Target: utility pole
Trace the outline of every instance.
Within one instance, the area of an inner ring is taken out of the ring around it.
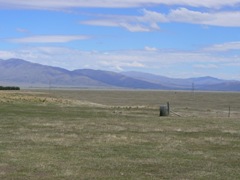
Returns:
[[[195,85],[193,81],[192,83],[192,90],[193,98],[195,101]]]

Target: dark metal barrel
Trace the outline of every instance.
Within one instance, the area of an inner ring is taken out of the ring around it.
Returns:
[[[160,108],[160,112],[159,116],[169,116],[170,108],[169,107],[169,103],[166,105],[161,105]]]

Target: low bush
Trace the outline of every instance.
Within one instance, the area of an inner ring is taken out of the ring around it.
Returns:
[[[0,90],[20,90],[20,87],[12,86],[0,86]]]

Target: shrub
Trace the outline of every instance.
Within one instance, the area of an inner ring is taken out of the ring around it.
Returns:
[[[20,90],[20,87],[14,86],[0,86],[0,90]]]

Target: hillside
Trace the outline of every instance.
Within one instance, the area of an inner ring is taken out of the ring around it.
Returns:
[[[28,62],[24,60],[18,59],[10,59],[8,60],[0,60],[0,83],[4,85],[11,85],[13,84],[23,86],[46,87],[50,86],[57,87],[77,87],[112,88],[126,88],[149,89],[166,89],[168,88],[160,85],[136,79],[123,75],[114,72],[93,70],[87,69],[71,71],[62,68],[54,67],[33,63]]]
[[[182,79],[180,78],[171,78],[163,76],[146,73],[131,71],[127,72],[122,72],[122,74],[136,79],[141,79],[148,82],[159,84],[161,84],[168,87],[172,89],[176,89],[191,90],[194,88],[195,90],[216,91],[240,91],[240,81],[226,80],[216,78],[208,76],[203,77],[191,78]]]
[[[193,86],[195,90],[226,91],[240,91],[240,81],[231,81],[219,79],[213,77],[205,76],[207,77],[189,78],[185,79],[175,78],[171,78],[163,76],[156,75],[148,73],[136,72],[124,72],[120,73],[108,71],[88,69],[79,69],[72,71],[67,70],[62,68],[38,64],[19,59],[11,59],[7,60],[0,60],[0,85],[6,86],[7,85],[13,85],[27,87],[64,87],[87,88],[116,88],[139,89],[148,89],[171,90],[192,90]]]
[[[169,87],[162,86],[161,84],[153,83],[130,77],[123,75],[122,74],[108,71],[94,70],[88,69],[85,69],[81,70],[76,70],[72,72],[74,73],[81,76],[85,76],[92,79],[96,80],[103,83],[112,85],[112,86],[128,88],[147,89],[168,89]]]
[[[91,86],[89,87],[96,86],[107,86],[107,85],[94,80],[89,78],[85,76],[74,76],[72,72],[65,69],[38,64],[28,62],[23,60],[17,59],[11,59],[4,61],[0,61],[0,80],[1,84],[14,84],[24,86],[49,87],[47,86],[66,87],[78,87]]]

